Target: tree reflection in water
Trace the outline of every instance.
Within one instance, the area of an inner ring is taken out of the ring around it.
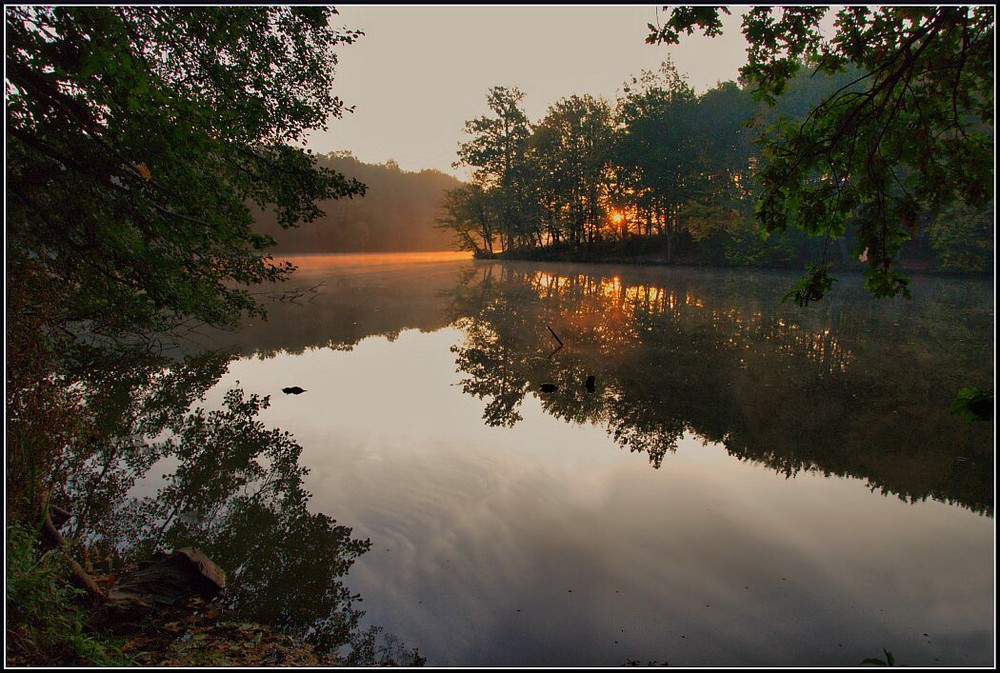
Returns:
[[[275,302],[270,320],[224,335],[247,357],[318,348],[347,349],[373,334],[393,337],[406,328],[434,331],[455,323],[465,335],[453,349],[464,392],[484,400],[484,422],[495,427],[518,424],[524,399],[531,393],[546,412],[568,422],[603,426],[619,446],[644,455],[660,468],[685,434],[724,445],[732,457],[759,463],[790,477],[804,470],[865,480],[871,488],[910,501],[934,498],[993,516],[993,424],[968,425],[948,412],[955,391],[966,385],[988,386],[992,378],[992,296],[977,295],[976,284],[935,279],[923,294],[916,283],[913,302],[852,302],[849,277],[821,304],[802,310],[776,300],[781,282],[765,273],[624,269],[616,276],[612,267],[485,263],[407,268],[337,275],[337,265],[302,282],[327,281],[304,321],[301,308]],[[80,536],[118,546],[133,559],[157,548],[200,546],[230,574],[225,599],[243,615],[301,630],[313,629],[313,640],[332,649],[345,644],[361,613],[342,579],[368,545],[327,516],[309,512],[298,445],[288,434],[265,428],[255,419],[268,400],[233,390],[214,412],[196,407],[236,356],[208,354],[177,360],[116,358],[80,367],[81,390],[85,391],[90,428],[62,464],[58,504],[69,504]],[[557,385],[555,392],[540,394],[543,382]],[[564,344],[558,350],[550,326]]]
[[[558,384],[558,391],[538,397],[546,412],[571,422],[601,424],[621,447],[646,454],[656,469],[686,432],[723,444],[736,459],[758,461],[789,477],[805,470],[864,479],[871,488],[912,501],[930,498],[956,503],[986,515],[992,515],[992,426],[970,426],[948,412],[951,398],[960,386],[971,383],[986,385],[993,376],[988,343],[980,337],[963,340],[964,350],[933,349],[907,336],[910,330],[934,331],[935,303],[956,300],[942,293],[926,298],[923,314],[909,304],[869,302],[867,310],[832,296],[820,309],[805,311],[767,299],[769,294],[752,286],[771,282],[760,274],[727,276],[729,284],[687,286],[682,273],[671,279],[670,287],[646,281],[623,282],[619,277],[579,273],[568,267],[504,263],[479,266],[464,275],[455,293],[454,316],[466,337],[453,348],[464,391],[486,401],[483,421],[492,426],[510,426],[522,419],[518,410],[526,395],[545,381]],[[989,314],[970,312],[968,330],[989,329]],[[561,335],[566,347],[551,353],[550,325]],[[584,381],[594,375],[596,391],[589,393]]]
[[[230,389],[221,408],[211,411],[192,406],[221,378],[233,356],[210,353],[176,362],[149,357],[88,368],[82,385],[95,420],[89,441],[73,448],[62,468],[58,501],[72,503],[74,533],[96,546],[115,544],[126,559],[138,560],[155,551],[196,545],[225,570],[229,581],[222,600],[240,616],[308,635],[308,639],[321,649],[334,652],[349,642],[363,613],[353,607],[358,598],[341,582],[356,558],[368,550],[370,541],[352,539],[352,530],[324,514],[309,512],[302,482],[306,469],[298,465],[301,449],[289,433],[266,428],[255,416],[268,405],[268,399]],[[146,492],[160,477],[162,483],[151,496],[131,497],[133,487],[147,479]]]

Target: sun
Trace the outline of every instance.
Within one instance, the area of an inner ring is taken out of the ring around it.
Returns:
[[[610,217],[611,221],[615,224],[620,224],[624,218],[624,214],[619,211],[612,211]]]

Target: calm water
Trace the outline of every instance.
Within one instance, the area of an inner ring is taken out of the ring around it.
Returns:
[[[218,409],[230,388],[271,399],[258,418],[266,427],[289,431],[300,446],[302,520],[327,514],[373,544],[353,565],[344,583],[363,597],[366,623],[379,624],[426,657],[428,665],[619,665],[632,661],[677,665],[853,666],[888,649],[904,665],[993,665],[995,636],[994,424],[969,425],[947,411],[959,387],[994,385],[994,298],[992,282],[915,278],[912,301],[870,299],[854,278],[843,277],[829,300],[805,310],[779,301],[797,274],[577,265],[475,262],[452,255],[346,255],[295,258],[301,271],[269,304],[270,320],[250,322],[237,332],[204,334],[201,345],[230,348],[237,355],[206,379],[205,408]],[[310,534],[288,527],[256,538],[251,554],[276,559],[261,575],[282,586],[305,584],[324,572],[323,557],[291,564],[277,551]],[[135,485],[132,495],[165,497],[176,460],[168,456]],[[287,589],[276,598],[306,604],[317,596]],[[260,461],[266,470],[282,463],[278,453]],[[306,389],[301,395],[281,394],[288,385]],[[194,510],[191,496],[173,512]]]

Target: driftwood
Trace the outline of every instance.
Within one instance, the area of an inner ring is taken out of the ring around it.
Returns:
[[[109,607],[126,610],[143,609],[174,605],[196,596],[209,600],[225,587],[225,573],[197,548],[183,548],[169,555],[162,554],[154,561],[133,572],[123,575],[109,591],[107,598]]]

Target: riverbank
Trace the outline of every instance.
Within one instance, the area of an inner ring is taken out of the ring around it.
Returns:
[[[7,526],[7,607],[5,664],[10,667],[146,666],[151,667],[256,666],[370,666],[421,665],[425,662],[416,650],[407,650],[380,636],[381,627],[350,633],[347,655],[319,650],[300,636],[292,635],[274,627],[241,618],[218,603],[194,596],[172,605],[138,611],[123,612],[106,599],[117,579],[133,572],[144,564],[121,567],[108,559],[92,562],[84,552],[86,571],[99,595],[95,596],[77,588],[70,560],[62,549],[41,549],[34,530],[16,524]]]
[[[197,598],[126,619],[108,609],[107,604],[75,588],[68,558],[60,549],[40,549],[34,531],[15,524],[7,528],[7,576],[6,665],[16,667],[135,666],[345,666],[345,660],[318,652],[308,643],[267,626],[237,619],[221,607]],[[117,576],[131,570],[87,565],[95,587],[106,594]]]
[[[496,254],[478,253],[473,257],[482,260],[530,261],[645,266],[669,266],[723,268],[751,268],[800,271],[821,258],[821,249],[803,249],[794,254],[763,253],[752,259],[729,259],[715,251],[708,251],[693,245],[682,237],[672,245],[668,245],[664,237],[635,236],[625,240],[612,240],[576,245],[564,243],[549,246],[513,248]],[[900,258],[898,270],[905,274],[925,274],[942,277],[973,278],[993,276],[993,268],[982,271],[962,271],[941,269],[924,253]],[[866,263],[846,257],[846,248],[834,254],[829,262],[835,273],[861,273],[869,267]]]

